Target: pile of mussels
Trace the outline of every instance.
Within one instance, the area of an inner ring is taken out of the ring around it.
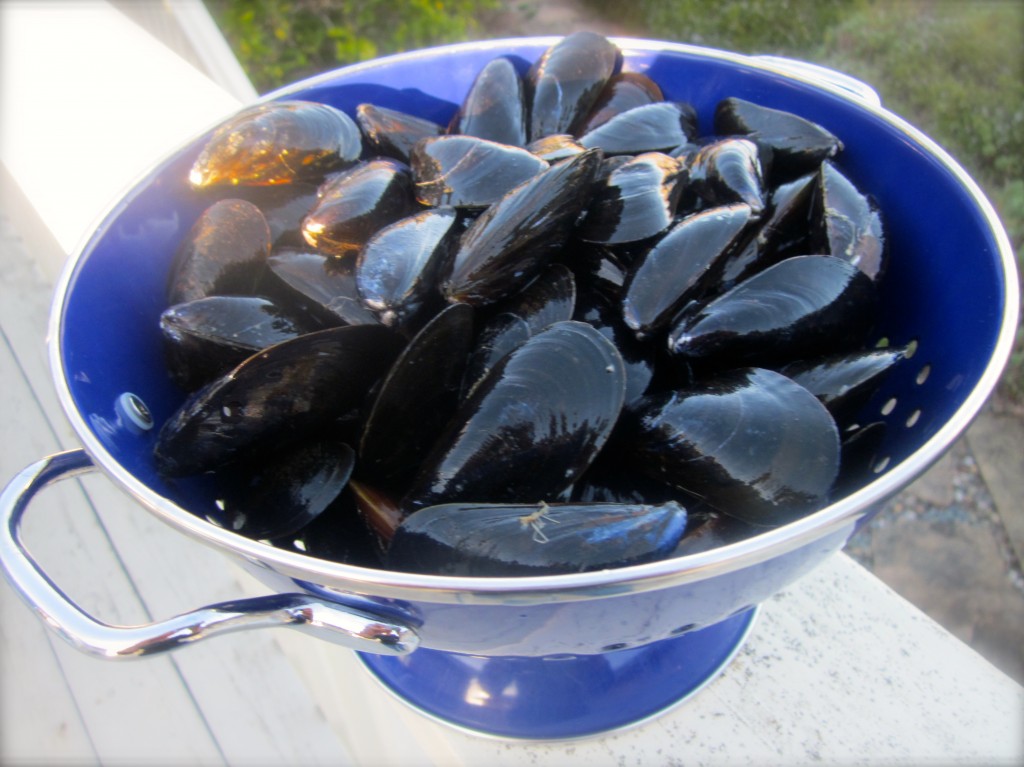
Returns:
[[[577,32],[549,48],[523,76],[506,57],[484,66],[448,126],[366,103],[352,117],[328,105],[299,101],[265,103],[244,110],[214,132],[189,173],[194,193],[211,201],[175,255],[161,324],[171,376],[191,395],[159,432],[154,457],[164,477],[216,474],[216,503],[197,512],[240,534],[326,559],[417,572],[478,575],[566,573],[616,567],[705,550],[806,515],[862,479],[884,426],[856,424],[856,413],[905,350],[867,347],[886,255],[879,211],[832,163],[843,146],[833,134],[801,117],[730,97],[719,102],[714,115],[715,136],[698,136],[693,106],[664,99],[659,86],[642,73],[622,71],[620,50],[603,36]]]

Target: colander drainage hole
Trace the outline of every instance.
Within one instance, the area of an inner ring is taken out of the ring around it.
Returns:
[[[895,408],[897,404],[897,399],[894,397],[892,397],[884,403],[880,411],[883,416],[887,416],[891,414]]]
[[[931,370],[930,364],[925,364],[919,371],[914,381],[919,385],[924,384],[927,380],[930,374]]]
[[[630,646],[628,643],[612,643],[601,648],[601,652],[610,652],[624,649]]]
[[[909,428],[914,426],[918,421],[921,415],[921,409],[915,409],[909,416],[906,421],[906,426]]]
[[[912,339],[905,348],[904,355],[904,359],[909,359],[913,357],[916,353],[918,349],[919,344],[917,339]]]
[[[879,474],[883,472],[888,466],[891,460],[889,456],[885,456],[878,461],[873,467],[873,471],[875,474]]]

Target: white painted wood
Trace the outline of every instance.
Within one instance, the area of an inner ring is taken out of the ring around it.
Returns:
[[[106,208],[144,171],[175,148],[237,109],[241,103],[103,0],[4,0],[0,7],[0,157],[66,252],[71,252]]]

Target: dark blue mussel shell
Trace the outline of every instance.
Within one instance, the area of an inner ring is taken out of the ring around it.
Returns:
[[[264,348],[319,329],[319,323],[267,299],[254,296],[229,296],[207,297],[169,307],[161,314],[160,323],[169,370],[174,380],[186,391],[191,391],[226,372]]]
[[[396,159],[408,164],[414,147],[421,139],[444,134],[444,128],[436,123],[391,109],[365,103],[358,106],[356,112],[356,120],[363,134],[365,141],[373,153]]]
[[[585,323],[566,321],[553,324],[504,358],[461,406],[427,458],[401,506],[409,510],[445,502],[513,502],[555,500],[582,474],[608,439],[623,404],[625,384],[623,361],[612,343],[599,332]]]
[[[753,276],[693,312],[684,312],[669,334],[669,350],[693,363],[722,366],[753,365],[773,366],[834,351],[850,351],[863,343],[873,324],[877,293],[873,282],[849,262],[829,256],[811,255],[786,259]]]
[[[587,118],[608,82],[620,66],[621,55],[617,47],[601,35],[586,31],[581,31],[568,35],[552,46],[533,64],[526,76],[526,91],[530,125],[528,138],[532,141],[548,135],[574,133],[579,124]]]
[[[523,81],[510,59],[503,57],[498,57],[488,62],[476,77],[449,126],[449,133],[473,136],[511,146],[522,147],[527,144],[527,113]]]
[[[628,415],[620,450],[636,470],[701,498],[710,508],[754,524],[774,526],[802,515],[825,502],[838,473],[840,444],[837,428],[827,410],[810,392],[779,373],[756,367],[725,372],[703,383],[685,389],[648,395]]]
[[[541,575],[580,572],[631,565],[663,558],[676,547],[686,527],[686,510],[672,501],[659,505],[627,504],[445,504],[425,508],[406,518],[396,531],[387,554],[387,565],[393,569],[431,574],[480,576]]]
[[[403,346],[401,338],[380,325],[340,326],[308,334],[265,349],[192,395],[161,427],[154,453],[159,471],[168,476],[181,476],[203,472],[268,449],[278,449],[287,442],[305,439],[334,420],[359,407],[367,392],[386,371]]]
[[[590,187],[600,166],[601,152],[588,151],[556,164],[517,187],[482,213],[465,232],[454,256],[451,271],[441,287],[448,301],[462,301],[476,305],[489,304],[514,293],[527,285],[569,242],[576,222],[590,198]]]

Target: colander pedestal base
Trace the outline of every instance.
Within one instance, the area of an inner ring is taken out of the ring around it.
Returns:
[[[405,703],[429,717],[458,728],[493,737],[538,740],[560,740],[596,735],[637,724],[660,714],[698,692],[727,666],[745,641],[757,610],[751,609],[708,627],[640,647],[616,650],[597,655],[539,658],[470,656],[422,648],[403,658],[359,653],[363,663],[383,685]]]

